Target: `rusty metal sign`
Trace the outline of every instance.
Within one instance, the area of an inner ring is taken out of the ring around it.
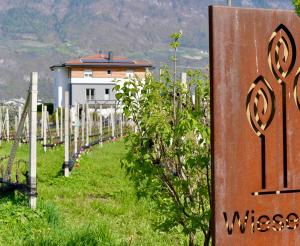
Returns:
[[[212,122],[213,189],[214,209],[214,245],[300,245],[300,89],[300,42],[300,18],[292,11],[284,11],[219,7],[210,7],[210,47]]]

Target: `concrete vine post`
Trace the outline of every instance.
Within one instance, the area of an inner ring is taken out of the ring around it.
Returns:
[[[43,124],[43,140],[44,152],[48,151],[47,150],[47,146],[46,148],[47,142],[47,107],[45,104],[43,107],[43,120],[42,118]]]
[[[78,140],[79,124],[79,120],[78,109],[77,111],[78,106],[79,105],[75,104],[75,123],[74,128],[75,126],[74,133],[74,154],[76,154],[78,150]]]
[[[18,126],[18,117],[16,114],[14,120],[15,120],[14,123],[14,131],[17,132]]]
[[[64,122],[64,133],[65,131],[64,138],[64,153],[65,157],[64,166],[64,175],[65,177],[69,177],[69,162],[70,158],[69,153],[69,145],[70,141],[69,130],[70,125],[69,122],[69,91],[65,91],[65,98],[64,96],[65,104],[65,110],[64,117],[65,115]]]
[[[186,72],[182,72],[181,75],[181,81],[182,89],[185,91],[189,90],[188,89],[187,78],[187,74]],[[184,96],[180,99],[183,101],[179,103],[179,107],[180,109],[182,108],[182,104],[186,103],[187,98],[188,97]]]
[[[62,143],[63,139],[63,109],[64,108],[60,107],[60,140]]]
[[[82,109],[81,122],[81,139],[82,145],[84,145],[85,137],[85,133],[84,135],[85,129],[85,107],[86,106],[82,105]]]
[[[89,111],[89,136],[93,135],[92,134],[93,119],[93,116],[91,108]]]
[[[8,142],[10,138],[10,124],[9,120],[10,122],[9,115],[9,111],[7,106],[6,109],[6,137]]]
[[[57,137],[60,137],[59,123],[59,119],[58,108],[55,113],[55,117],[56,123],[55,122],[56,128],[56,133]]]
[[[36,207],[37,194],[36,185],[37,187],[36,178],[36,155],[37,127],[37,95],[38,73],[34,71],[31,75],[31,99],[29,116],[30,120],[30,130],[29,149],[30,147],[29,156],[29,175],[28,179],[29,195],[29,206],[33,209],[37,208]]]
[[[17,118],[15,131],[17,132],[18,126],[19,122],[20,124],[21,119],[22,109],[20,105],[18,108],[18,117]],[[22,139],[24,131],[23,132],[21,136],[20,135],[20,140]],[[21,146],[21,141],[19,142],[19,146]]]
[[[21,119],[22,109],[20,105],[18,108],[18,121],[19,123]]]
[[[137,133],[138,131],[137,124],[136,123],[132,123],[134,124],[134,132]]]
[[[103,125],[102,110],[102,105],[100,105],[99,120],[99,126],[100,142],[100,146],[104,145],[103,144]]]
[[[70,139],[72,135],[73,137],[73,127],[72,123],[73,117],[72,118],[73,114],[73,111],[71,107],[69,109],[69,113],[70,121],[69,119],[70,129],[69,127],[70,131]]]
[[[85,145],[88,146],[89,144],[89,120],[90,122],[89,115],[89,108],[87,103],[86,106],[86,127],[85,125],[86,129],[86,141]]]
[[[2,116],[2,106],[0,109],[0,146],[2,144],[2,140],[3,134],[2,133],[3,129]]]
[[[26,126],[26,141],[29,141],[29,133],[30,135],[29,130],[29,117],[27,114],[26,119],[26,124],[25,122]]]
[[[49,135],[49,136],[51,143],[53,139],[52,138],[51,129],[50,125],[51,127],[50,120],[50,115],[48,111],[46,111],[46,127],[47,125],[46,129]]]
[[[121,110],[120,115],[120,124],[119,122],[120,126],[120,136],[123,137],[123,113]]]
[[[40,119],[41,125],[41,138],[43,138],[44,130],[44,106],[42,103],[41,108],[41,121]]]
[[[112,105],[111,107],[111,137],[113,141],[115,137],[115,124],[114,109]]]
[[[187,73],[186,72],[182,72],[181,77],[181,82],[184,89],[187,90],[188,89],[187,82]]]
[[[111,115],[108,108],[107,109],[107,118],[106,116],[107,120],[107,133],[110,133],[111,131]],[[106,123],[105,126],[106,128]]]

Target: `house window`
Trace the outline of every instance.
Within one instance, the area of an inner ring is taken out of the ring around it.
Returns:
[[[111,70],[107,70],[107,74],[110,75],[112,74],[112,71]]]
[[[134,76],[134,71],[132,70],[127,70],[126,72],[126,76],[128,79],[132,79]]]
[[[104,100],[110,100],[110,89],[106,88],[105,91]]]
[[[92,70],[85,70],[84,73],[84,78],[92,78],[92,74],[93,76]]]
[[[95,98],[95,89],[93,88],[89,88],[87,89],[86,90],[86,100],[94,100]]]

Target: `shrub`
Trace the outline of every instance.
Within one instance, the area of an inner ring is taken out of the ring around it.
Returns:
[[[209,245],[211,234],[211,203],[210,186],[211,182],[210,171],[210,144],[209,111],[209,87],[208,76],[201,71],[188,71],[188,84],[176,80],[176,53],[182,33],[172,34],[172,46],[174,50],[174,74],[165,66],[159,80],[155,79],[152,75],[148,75],[144,81],[138,78],[127,81],[122,85],[117,85],[115,89],[119,92],[115,95],[124,107],[124,112],[127,117],[132,119],[136,126],[137,131],[130,133],[127,138],[129,149],[126,157],[122,162],[122,166],[126,169],[127,173],[134,182],[138,197],[149,196],[154,200],[159,214],[158,228],[162,230],[181,229],[183,233],[189,236],[189,244],[194,246],[197,232],[201,231],[204,237],[204,245]],[[192,103],[192,97],[190,93],[191,88],[195,88],[196,103]]]

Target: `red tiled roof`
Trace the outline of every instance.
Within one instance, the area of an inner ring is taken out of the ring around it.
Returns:
[[[96,54],[92,55],[84,56],[83,57],[75,59],[69,60],[63,64],[50,67],[51,70],[55,67],[82,67],[80,66],[96,67],[100,66],[101,67],[152,67],[152,64],[146,61],[142,60],[131,60],[126,57],[118,56],[112,56],[112,60],[109,60],[108,54]]]

